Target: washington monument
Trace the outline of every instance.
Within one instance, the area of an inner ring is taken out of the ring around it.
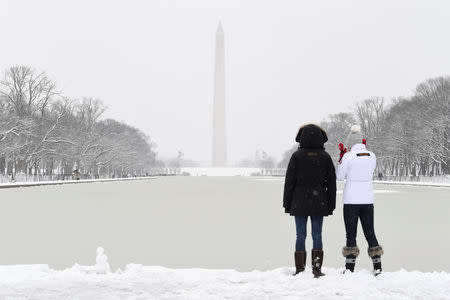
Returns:
[[[224,44],[224,32],[221,23],[219,23],[216,34],[215,62],[213,112],[213,131],[212,154],[212,167],[225,167],[227,164],[227,154],[226,131],[226,112],[225,89],[225,67]]]

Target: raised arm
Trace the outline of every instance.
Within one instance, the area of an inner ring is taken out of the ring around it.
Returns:
[[[337,168],[336,175],[337,180],[342,181],[346,179],[348,170],[349,160],[349,155],[347,152],[342,158]]]

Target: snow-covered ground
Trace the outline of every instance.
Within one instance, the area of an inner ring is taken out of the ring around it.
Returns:
[[[107,274],[88,273],[78,265],[63,271],[52,270],[46,265],[10,266],[0,266],[0,299],[170,299],[450,299],[450,274],[442,272],[434,273],[408,272],[404,270],[393,272],[386,272],[376,278],[370,272],[366,270],[342,275],[341,270],[324,268],[325,276],[319,279],[314,279],[309,268],[302,274],[292,277],[293,268],[279,268],[267,271],[240,272],[232,270],[185,269],[172,269],[129,264],[125,270]]]

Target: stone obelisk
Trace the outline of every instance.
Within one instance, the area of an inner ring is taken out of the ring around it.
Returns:
[[[225,64],[224,41],[224,32],[221,23],[219,23],[216,34],[215,63],[213,113],[213,133],[212,156],[212,167],[226,167],[227,163],[227,154],[226,131],[226,112],[225,89]]]

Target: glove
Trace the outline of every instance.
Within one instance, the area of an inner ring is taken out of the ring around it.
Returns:
[[[363,138],[362,141],[363,144],[367,146],[367,140]]]
[[[343,143],[339,143],[339,145],[340,155],[339,162],[340,164],[343,157],[347,151],[347,148],[344,148],[344,147]]]

